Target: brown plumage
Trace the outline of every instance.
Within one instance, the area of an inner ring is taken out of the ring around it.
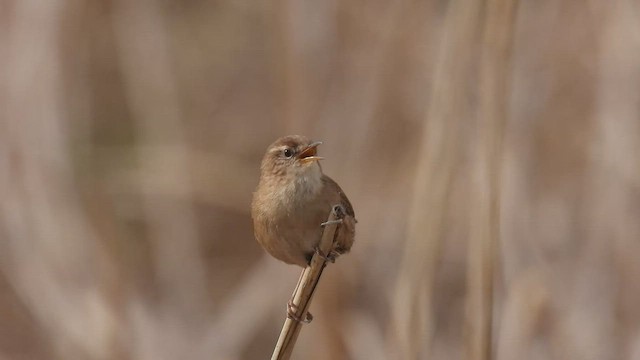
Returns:
[[[322,234],[321,224],[327,220],[329,213],[334,205],[341,205],[344,212],[343,223],[339,226],[333,256],[348,252],[354,242],[356,221],[352,205],[338,184],[330,178],[322,173],[316,148],[320,143],[313,143],[306,137],[294,135],[280,138],[270,145],[262,160],[260,182],[254,194],[252,205],[252,214],[256,239],[266,251],[276,258],[287,263],[306,267],[314,253]]]

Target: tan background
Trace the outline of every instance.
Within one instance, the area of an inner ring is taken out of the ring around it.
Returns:
[[[268,259],[252,237],[249,206],[263,150],[277,137],[297,132],[322,141],[323,169],[341,184],[353,202],[359,222],[354,250],[327,269],[311,309],[317,320],[303,328],[294,359],[640,359],[640,4],[636,1],[472,1],[158,1],[4,0],[0,10],[0,359],[264,359],[271,355],[299,269]]]

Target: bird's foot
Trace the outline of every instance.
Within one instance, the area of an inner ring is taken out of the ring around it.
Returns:
[[[337,204],[333,206],[332,210],[339,219],[341,219],[345,217],[346,215],[346,210],[344,206],[340,204]]]
[[[325,254],[316,246],[314,249],[315,253],[326,262],[329,262],[334,263],[338,256],[340,256],[342,253],[334,249],[329,252],[329,254]]]
[[[335,250],[331,250],[328,255],[327,257],[331,263],[335,263],[335,261],[342,253],[339,252]]]
[[[325,227],[326,225],[335,224],[341,224],[343,223],[343,219],[346,215],[346,211],[343,205],[337,204],[332,207],[332,210],[337,218],[337,219],[321,223],[321,227]]]
[[[297,309],[298,311],[298,306],[293,303],[293,299],[291,299],[287,304],[287,317],[295,321],[307,324],[311,322],[313,319],[313,315],[309,312],[306,313],[304,319],[303,319],[296,315]]]
[[[324,227],[331,224],[341,224],[343,223],[343,219],[335,219],[337,220],[333,220],[321,223],[321,227]]]

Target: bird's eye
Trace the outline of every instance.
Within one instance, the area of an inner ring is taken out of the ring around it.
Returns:
[[[284,148],[283,155],[287,158],[288,158],[292,157],[293,153],[293,152],[290,148],[286,148],[285,150]]]

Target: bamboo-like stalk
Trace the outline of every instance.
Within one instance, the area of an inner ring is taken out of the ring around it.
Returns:
[[[295,312],[295,317],[299,319],[305,319],[314,293],[323,270],[326,265],[326,260],[316,253],[312,258],[310,265],[303,270],[297,284],[292,297],[293,308]],[[274,360],[285,360],[290,358],[298,336],[302,327],[302,323],[287,316],[271,359]],[[338,226],[338,224],[332,222],[339,218],[334,208],[330,213],[319,244],[319,248],[322,253],[327,254],[331,251]]]

